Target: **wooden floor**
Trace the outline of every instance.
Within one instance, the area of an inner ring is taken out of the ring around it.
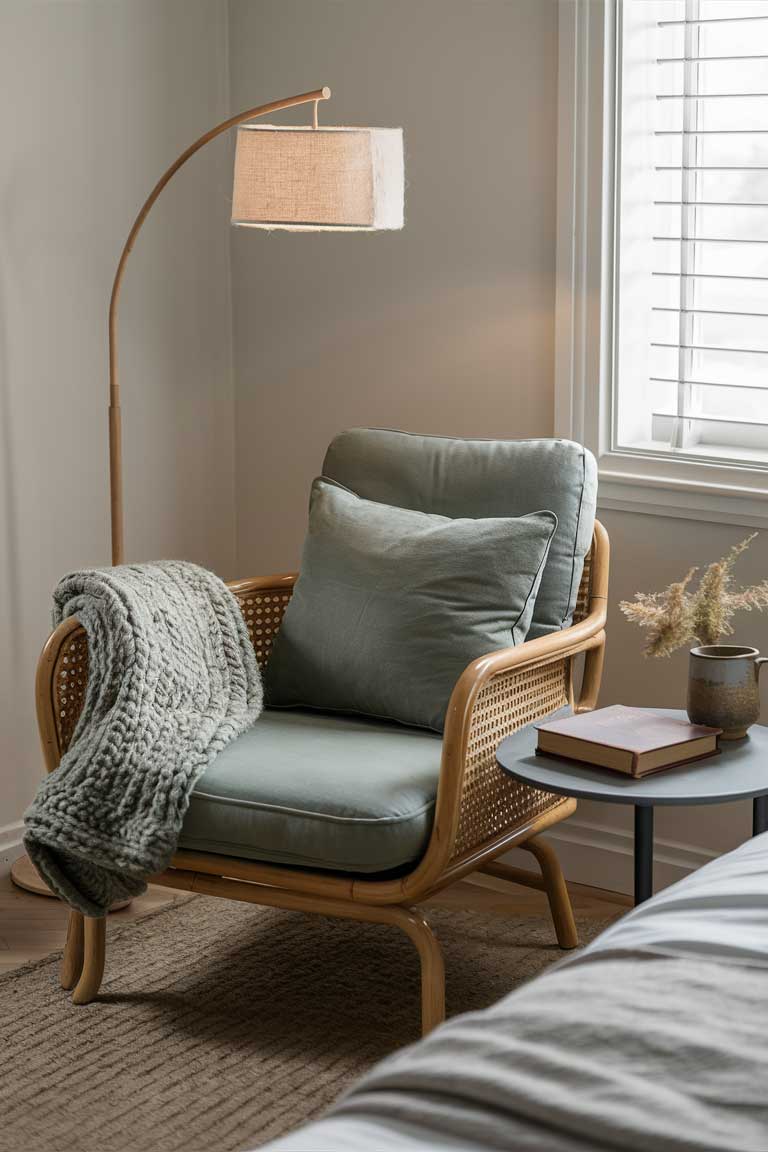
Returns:
[[[0,878],[0,973],[11,970],[29,961],[41,958],[63,947],[66,929],[67,915],[65,906],[56,899],[32,894],[16,888],[8,876]],[[482,877],[472,882],[461,881],[441,893],[433,902],[442,906],[470,907],[512,919],[521,915],[549,915],[546,899],[542,893],[519,887],[512,888],[491,878]],[[616,918],[625,911],[630,902],[625,896],[579,885],[569,885],[573,906],[577,915],[598,919]],[[110,915],[115,922],[124,922],[173,902],[180,895],[174,890],[153,886],[128,907]]]

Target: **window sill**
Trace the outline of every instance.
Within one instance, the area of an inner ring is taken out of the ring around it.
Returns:
[[[658,459],[615,452],[602,454],[599,458],[599,480],[598,507],[610,510],[650,514],[768,529],[768,472],[753,469],[703,464],[697,462]]]

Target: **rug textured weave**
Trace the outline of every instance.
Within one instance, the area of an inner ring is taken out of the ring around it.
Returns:
[[[8,974],[0,980],[0,1151],[11,1152],[225,1152],[253,1148],[321,1113],[365,1068],[396,1048],[416,1040],[419,1034],[418,960],[411,942],[397,930],[193,896],[140,920],[115,927],[109,932],[106,976],[98,1002],[75,1008],[58,985],[58,954]],[[538,918],[504,919],[475,912],[430,908],[429,914],[445,952],[449,1015],[485,1007],[560,957],[550,921]],[[603,924],[583,920],[579,926],[582,943],[595,936]]]

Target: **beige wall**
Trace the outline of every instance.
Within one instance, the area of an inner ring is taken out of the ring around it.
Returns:
[[[235,229],[231,239],[234,313],[234,357],[237,389],[238,563],[243,574],[294,566],[298,560],[309,481],[320,469],[324,448],[337,430],[360,423],[447,434],[506,436],[548,435],[552,426],[557,8],[552,0],[234,0],[230,4],[230,62],[233,109],[328,83],[334,98],[319,109],[323,122],[404,126],[406,146],[406,228],[402,233],[373,235],[290,235]],[[307,110],[297,109],[293,120],[306,122]]]
[[[38,651],[48,631],[51,590],[64,571],[108,562],[106,309],[118,252],[139,204],[170,159],[229,109],[226,61],[226,5],[203,0],[5,0],[0,5],[0,67],[4,95],[0,107],[0,740],[0,852],[31,796],[41,771],[33,711],[33,677]],[[228,252],[228,158],[217,144],[176,178],[141,237],[126,277],[123,311],[123,365],[128,559],[183,555],[231,574],[234,554],[233,435]]]

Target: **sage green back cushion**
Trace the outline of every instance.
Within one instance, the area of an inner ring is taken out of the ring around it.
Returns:
[[[545,507],[559,518],[536,600],[528,640],[565,628],[572,622],[585,557],[591,547],[597,499],[597,470],[594,456],[580,444],[560,439],[500,440],[463,439],[411,434],[393,430],[356,428],[341,433],[331,442],[321,472],[368,500],[450,517],[519,517]]]
[[[484,654],[525,641],[544,565],[558,519],[546,510],[520,518],[453,519],[368,501],[323,477],[313,482],[308,529],[299,576],[267,666],[266,687],[268,706],[306,706],[326,711],[354,712],[441,731],[452,689],[466,665]]]

